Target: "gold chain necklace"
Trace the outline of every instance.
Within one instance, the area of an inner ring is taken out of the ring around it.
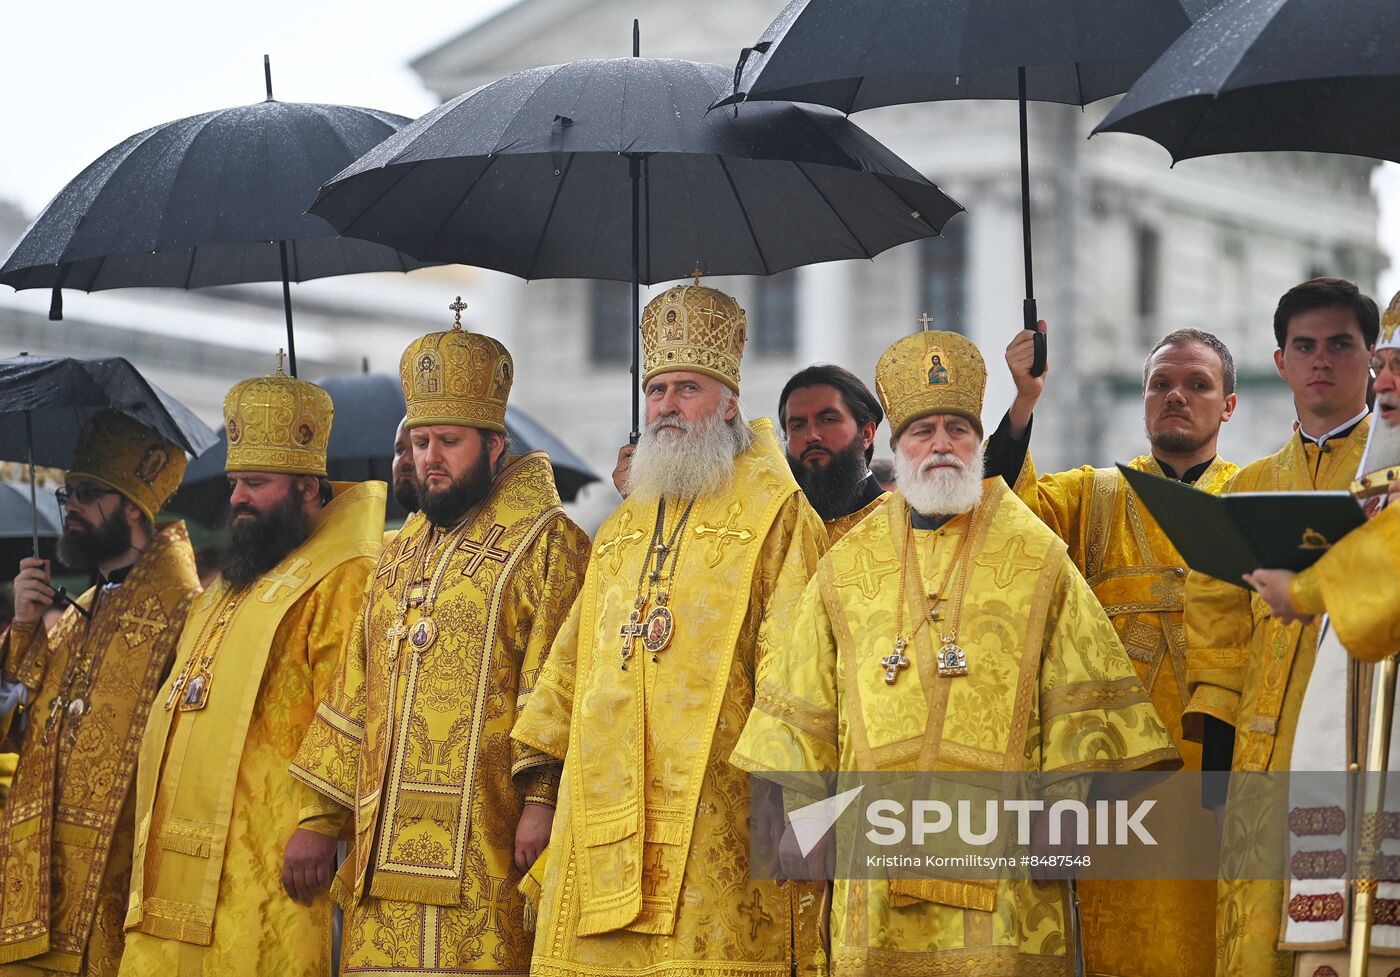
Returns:
[[[396,621],[389,633],[390,651],[388,666],[391,670],[396,666],[402,640],[407,637],[415,653],[420,655],[431,647],[437,636],[437,627],[432,615],[438,593],[449,565],[473,521],[474,511],[439,539],[439,528],[433,527],[421,538],[420,551],[413,570],[400,585],[400,592],[396,609]],[[432,556],[444,542],[446,543],[425,589],[420,617],[411,630],[406,627],[406,620],[412,590],[427,577],[427,567]]]
[[[172,683],[164,707],[167,712],[178,704],[179,711],[195,711],[205,708],[213,681],[212,668],[226,634],[227,626],[245,594],[252,590],[252,584],[240,591],[232,591],[222,579],[218,584],[220,605],[216,614],[211,614],[205,621],[190,657]]]
[[[62,713],[66,710],[72,724],[68,727],[70,736],[76,737],[77,726],[88,707],[85,697],[91,690],[91,670],[95,661],[96,649],[93,643],[94,620],[102,603],[105,585],[97,590],[91,610],[91,616],[85,619],[85,628],[78,654],[68,663],[44,723],[42,738],[44,745],[48,745],[52,729],[60,720]],[[83,684],[83,691],[75,696],[74,690],[80,679]]]
[[[957,583],[951,598],[952,610],[947,633],[942,636],[942,644],[936,656],[937,672],[942,677],[954,677],[966,675],[968,671],[966,653],[956,642],[969,568],[972,562],[964,560],[966,548],[974,532],[973,519],[969,521],[942,582],[932,593],[925,595],[925,611],[908,636],[904,636],[904,611],[907,600],[906,585],[906,571],[911,561],[922,590],[922,572],[913,532],[912,517],[908,513],[900,562],[896,636],[893,652],[880,660],[886,684],[896,684],[900,671],[909,667],[910,661],[905,652],[924,625],[932,621],[942,620],[942,614],[938,607],[951,580],[957,573]]]
[[[691,498],[668,539],[663,543],[666,502],[664,496],[659,501],[655,526],[639,576],[633,610],[629,614],[628,622],[620,628],[619,636],[622,640],[620,651],[621,669],[626,670],[633,653],[633,643],[640,636],[645,650],[651,653],[653,662],[659,661],[659,654],[669,643],[675,628],[675,616],[669,605],[669,596],[684,530],[696,500]],[[658,604],[642,616],[654,590]],[[669,575],[665,571],[669,559],[670,565]]]

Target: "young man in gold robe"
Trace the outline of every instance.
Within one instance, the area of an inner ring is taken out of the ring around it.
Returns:
[[[324,893],[339,824],[304,822],[302,812],[320,798],[285,772],[336,670],[380,548],[386,490],[384,483],[331,483],[324,478],[333,407],[328,393],[313,384],[278,374],[240,382],[224,402],[230,483],[229,547],[219,580],[196,601],[184,626],[173,668],[147,721],[137,771],[135,847],[122,976],[155,974],[323,976],[330,968],[331,903]]]
[[[0,829],[0,974],[73,973],[114,976],[122,954],[124,913],[131,869],[135,761],[146,717],[173,660],[181,624],[199,588],[193,552],[183,522],[155,526],[156,516],[178,487],[187,464],[183,449],[115,410],[96,414],[82,433],[73,466],[60,493],[65,514],[59,550],[65,565],[95,568],[101,583],[77,600],[87,614],[68,606],[56,628],[47,632],[42,615],[54,604],[47,560],[25,558],[15,582],[16,614],[2,650],[6,677],[23,685],[28,698],[27,727],[18,745],[21,759]]]
[[[761,674],[754,709],[733,754],[733,763],[768,779],[801,788],[840,771],[1037,771],[1050,797],[1083,798],[1085,772],[1179,767],[1180,758],[1102,609],[1066,554],[1066,546],[996,477],[984,479],[980,416],[986,373],[980,353],[966,338],[951,332],[924,332],[905,337],[886,350],[876,369],[877,388],[894,432],[897,489],[883,505],[831,548],[805,591],[777,659]],[[1071,974],[1073,966],[1065,884],[1009,880],[966,881],[837,878],[830,910],[833,975]],[[942,370],[929,380],[933,356]]]
[[[1033,334],[1022,329],[1005,354],[1018,394],[987,450],[1024,459],[1014,483],[1018,495],[1069,546],[1069,556],[1101,602],[1182,757],[1184,770],[1201,770],[1201,746],[1183,738],[1181,719],[1186,701],[1186,647],[1183,623],[1185,561],[1115,468],[1084,467],[1039,477],[1028,449],[1032,412],[1043,390],[1044,377],[1032,377]],[[1218,432],[1236,408],[1235,369],[1230,351],[1216,336],[1203,331],[1183,328],[1164,337],[1150,351],[1143,369],[1143,411],[1150,451],[1131,460],[1132,468],[1182,481],[1216,495],[1240,469],[1217,455]],[[1078,885],[1087,973],[1132,977],[1198,977],[1214,967],[1214,947],[1199,934],[1214,932],[1214,880],[1087,880]],[[1146,933],[1138,921],[1155,920]]]
[[[797,599],[826,544],[825,529],[796,484],[768,420],[745,424],[738,402],[740,360],[748,333],[745,313],[730,296],[698,284],[673,287],[647,304],[642,323],[646,425],[630,464],[627,499],[599,528],[581,593],[511,736],[523,745],[565,760],[559,808],[545,866],[531,973],[543,977],[640,973],[665,977],[727,973],[789,977],[795,960],[802,974],[819,968],[815,896],[778,883],[749,879],[748,779],[727,761],[775,644],[787,635]]]
[[[559,776],[558,760],[507,736],[582,583],[588,537],[564,515],[547,454],[507,455],[504,412],[513,376],[512,358],[499,341],[455,327],[415,340],[403,353],[400,367],[420,503],[380,559],[340,672],[292,766],[292,775],[326,797],[329,814],[354,821],[354,853],[335,882],[335,897],[344,910],[341,974],[525,973],[531,947],[518,883],[549,839]]]
[[[1186,738],[1204,739],[1206,770],[1288,771],[1298,717],[1317,647],[1317,621],[1287,623],[1269,616],[1267,603],[1237,582],[1224,582],[1193,572],[1188,576],[1185,618],[1188,652],[1188,704],[1182,721]],[[1291,388],[1298,417],[1294,431],[1280,452],[1247,465],[1226,485],[1225,492],[1342,490],[1348,487],[1360,463],[1370,422],[1367,400],[1368,362],[1379,331],[1379,314],[1374,302],[1348,281],[1320,277],[1293,287],[1280,299],[1274,315],[1276,369]],[[1284,910],[1282,881],[1233,878],[1228,861],[1222,870],[1217,910],[1216,973],[1221,977],[1281,977],[1292,973],[1293,953],[1277,950]],[[1235,779],[1224,813],[1222,853],[1245,851],[1261,811],[1236,789],[1250,783]]]

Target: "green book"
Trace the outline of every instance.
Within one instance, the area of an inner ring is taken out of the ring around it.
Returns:
[[[1361,506],[1348,491],[1229,493],[1217,497],[1181,482],[1118,464],[1119,470],[1178,550],[1190,568],[1244,588],[1243,574],[1259,568],[1303,570],[1320,558],[1332,544],[1366,521]]]

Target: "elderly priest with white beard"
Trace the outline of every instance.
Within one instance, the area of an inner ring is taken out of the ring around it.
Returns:
[[[537,977],[642,973],[656,977],[728,973],[775,977],[814,972],[823,964],[813,939],[817,904],[809,892],[749,877],[749,779],[726,761],[753,702],[755,677],[791,629],[792,613],[825,545],[827,531],[796,483],[768,420],[745,424],[738,402],[740,360],[747,336],[746,314],[729,295],[698,284],[674,287],[647,304],[642,323],[647,421],[628,472],[628,498],[598,530],[582,589],[511,735],[519,742],[564,760],[558,810],[543,870],[530,873],[543,889],[531,971]]]
[[[1047,797],[1083,797],[1089,772],[1177,768],[1181,760],[1105,614],[1066,553],[1066,546],[996,477],[983,479],[981,410],[987,370],[975,345],[957,333],[930,331],[903,337],[883,353],[876,370],[877,390],[893,429],[897,489],[882,507],[832,546],[806,590],[780,652],[759,679],[754,708],[731,759],[737,766],[802,790],[840,771],[1038,771]],[[836,879],[830,908],[832,974],[1070,974],[1065,883],[1022,880]]]

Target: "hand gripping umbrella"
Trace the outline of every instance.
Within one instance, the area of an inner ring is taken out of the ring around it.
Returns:
[[[373,108],[273,101],[270,68],[265,60],[267,99],[261,103],[200,114],[160,125],[131,136],[99,157],[61,190],[16,243],[0,267],[0,282],[18,289],[53,288],[52,320],[61,318],[61,288],[92,290],[131,286],[194,287],[264,281],[282,281],[290,373],[297,375],[289,282],[370,271],[408,271],[422,265],[386,247],[342,239],[323,220],[304,213],[322,183],[408,120]]]
[[[734,100],[780,99],[825,104],[849,113],[891,104],[954,99],[1016,99],[1019,105],[1021,188],[1025,290],[1023,326],[1034,332],[1038,316],[1035,304],[1030,221],[1027,104],[1029,100],[1082,105],[1125,91],[1167,46],[1216,0],[901,0],[792,0],[752,48],[745,49],[735,70]],[[1045,339],[1037,332],[1034,376],[1044,373]]]
[[[453,99],[402,129],[326,184],[312,209],[346,234],[397,248],[426,261],[463,262],[530,278],[586,278],[633,282],[633,438],[638,429],[638,293],[640,285],[683,278],[698,266],[708,275],[766,274],[821,261],[870,257],[894,245],[935,235],[962,207],[869,135],[829,109],[772,102],[709,113],[709,106],[729,89],[730,72],[718,66],[679,60],[634,57],[576,62],[522,71]]]
[[[1229,0],[1199,20],[1148,69],[1094,132],[1136,132],[1166,147],[1174,161],[1215,154],[1250,151],[1316,151],[1400,161],[1400,125],[1396,125],[1400,95],[1400,4],[1367,0]]]

